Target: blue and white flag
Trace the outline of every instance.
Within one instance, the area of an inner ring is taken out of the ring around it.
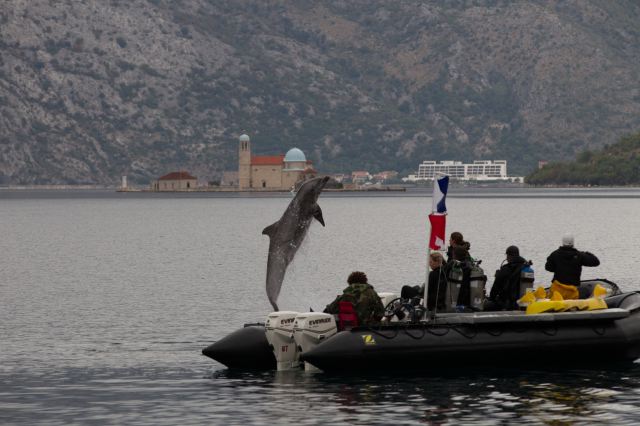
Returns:
[[[439,177],[434,180],[434,185],[432,199],[432,213],[438,213],[443,214],[447,212],[445,201],[447,193],[449,180],[449,175],[445,175]]]

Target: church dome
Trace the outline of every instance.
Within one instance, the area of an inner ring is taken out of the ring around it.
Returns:
[[[306,162],[306,158],[304,154],[300,149],[296,148],[291,148],[286,154],[284,160],[284,162]]]
[[[242,142],[249,142],[250,139],[248,135],[247,134],[243,134],[239,137],[239,141]]]

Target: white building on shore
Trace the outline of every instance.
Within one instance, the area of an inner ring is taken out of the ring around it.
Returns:
[[[449,175],[452,179],[469,181],[470,180],[486,181],[487,180],[511,180],[507,174],[507,160],[479,160],[472,163],[463,163],[460,161],[443,161],[439,163],[435,161],[425,161],[419,165],[417,174],[412,174],[402,180],[405,181],[413,182],[417,181],[432,180],[439,174],[444,174]]]

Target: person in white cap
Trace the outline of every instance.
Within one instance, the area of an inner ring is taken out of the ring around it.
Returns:
[[[562,246],[550,254],[545,265],[546,270],[554,273],[551,288],[551,295],[555,291],[559,292],[565,299],[576,299],[580,296],[577,287],[580,285],[582,268],[583,266],[592,267],[598,266],[600,262],[596,256],[589,252],[581,252],[574,248],[574,239],[572,234],[565,234],[562,238]]]

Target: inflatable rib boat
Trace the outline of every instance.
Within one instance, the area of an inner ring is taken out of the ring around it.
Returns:
[[[602,366],[606,362],[631,362],[640,357],[640,294],[636,292],[621,293],[614,284],[604,280],[591,280],[581,283],[582,289],[591,288],[596,284],[608,285],[612,290],[605,300],[607,309],[526,314],[522,311],[477,312],[469,313],[443,313],[427,320],[412,322],[392,322],[373,327],[359,327],[338,332],[334,316],[321,313],[301,313],[283,311],[271,313],[264,324],[250,324],[204,349],[203,354],[231,368],[248,369],[272,369],[285,370],[304,366],[305,370],[340,371],[372,371],[395,369],[425,369],[452,366],[516,366],[545,367],[560,365]]]

